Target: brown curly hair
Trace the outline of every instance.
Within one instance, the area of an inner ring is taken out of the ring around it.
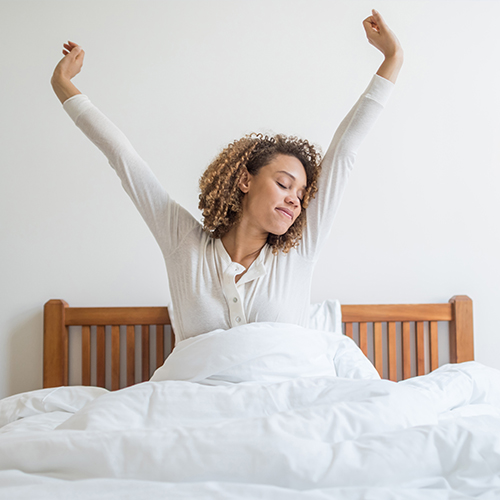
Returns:
[[[256,175],[261,168],[271,162],[276,156],[281,154],[296,157],[302,164],[306,173],[307,185],[301,205],[303,210],[285,234],[277,235],[269,233],[267,241],[276,255],[280,249],[286,254],[291,248],[298,246],[306,221],[306,209],[310,200],[316,195],[318,180],[321,170],[321,152],[320,148],[294,136],[288,137],[281,134],[271,136],[252,133],[228,145],[212,162],[200,178],[199,185],[201,192],[199,196],[199,207],[203,216],[203,229],[208,232],[215,238],[221,238],[236,224],[240,221],[242,214],[241,202],[244,195],[238,185],[245,168],[252,175]]]

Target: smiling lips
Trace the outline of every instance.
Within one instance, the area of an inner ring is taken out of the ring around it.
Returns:
[[[293,214],[289,209],[283,208],[277,208],[276,210],[283,214],[284,216],[289,218],[291,221],[293,218]]]

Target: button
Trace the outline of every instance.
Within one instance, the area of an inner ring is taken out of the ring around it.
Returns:
[[[235,319],[238,324],[241,320],[241,319],[238,315]]]
[[[234,304],[235,303],[238,301],[237,297],[234,297],[233,300]]]

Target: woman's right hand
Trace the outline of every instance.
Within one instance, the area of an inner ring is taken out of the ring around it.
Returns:
[[[63,45],[63,52],[64,56],[55,68],[53,78],[70,80],[79,73],[83,65],[83,63],[85,52],[80,46],[73,42],[68,41],[68,43]]]
[[[69,42],[63,45],[64,47],[63,52],[64,56],[55,68],[51,81],[53,89],[62,104],[69,98],[77,94],[82,93],[72,84],[71,79],[79,73],[82,67],[85,53],[80,46],[73,42]]]

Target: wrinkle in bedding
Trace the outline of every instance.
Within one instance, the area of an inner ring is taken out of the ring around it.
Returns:
[[[263,330],[246,325],[225,343],[215,334],[178,349],[167,372],[174,378],[147,382],[114,392],[84,388],[61,388],[53,405],[40,405],[48,393],[36,391],[1,401],[0,456],[0,498],[32,498],[36,487],[37,499],[59,494],[77,498],[76,490],[97,498],[153,498],[356,498],[494,498],[500,496],[500,372],[474,362],[445,366],[425,376],[398,383],[374,378],[363,368],[363,353],[334,335],[329,338],[292,330],[290,340],[280,360],[291,365],[269,378],[269,365],[277,355],[287,325],[270,327],[265,338]],[[306,378],[293,370],[294,348],[297,352],[298,366],[303,366],[302,345],[309,340],[308,353],[326,346],[333,371],[327,375],[309,370]],[[255,341],[249,357],[235,348],[238,336],[243,334]],[[196,362],[198,349],[210,354],[211,341],[230,349],[231,365],[227,367],[228,352],[215,352]],[[237,383],[233,381],[250,373],[253,379]],[[358,361],[347,365],[347,373],[342,366],[346,359]],[[232,369],[227,381],[220,375]],[[199,381],[182,380],[186,375]]]

